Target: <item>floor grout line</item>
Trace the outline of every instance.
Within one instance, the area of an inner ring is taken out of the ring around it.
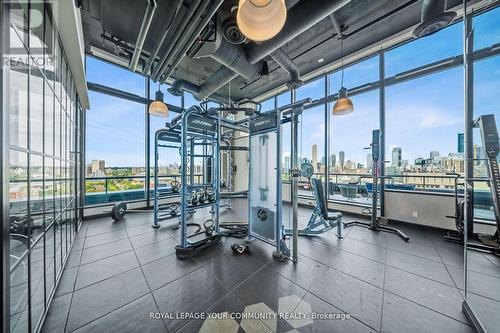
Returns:
[[[188,275],[205,268],[216,260],[220,260],[229,255],[229,253],[214,257],[209,260],[194,260],[196,263],[194,269],[152,290],[143,267],[164,259],[173,255],[171,254],[166,255],[147,263],[141,264],[136,250],[171,239],[176,241],[176,236],[170,232],[166,231],[168,238],[162,239],[158,241],[149,242],[145,245],[134,247],[132,243],[131,238],[152,233],[148,231],[136,235],[130,236],[127,225],[123,224],[123,228],[127,238],[113,240],[97,245],[86,248],[85,244],[88,238],[105,234],[113,233],[114,231],[88,236],[88,226],[84,229],[83,243],[78,263],[71,297],[69,306],[64,323],[64,331],[66,332],[68,327],[69,317],[73,303],[73,297],[75,292],[116,277],[139,267],[148,288],[149,292],[111,311],[106,313],[76,329],[86,326],[99,319],[128,305],[149,294],[151,295],[158,311],[161,310],[153,293],[158,290],[187,276]],[[380,264],[384,264],[384,274],[382,283],[382,287],[346,272],[344,270],[331,266],[317,259],[310,254],[300,253],[306,258],[314,262],[319,264],[326,269],[331,269],[345,275],[349,278],[368,284],[382,291],[382,302],[379,333],[383,328],[385,292],[401,298],[409,302],[463,324],[467,325],[469,324],[433,309],[386,289],[386,284],[388,267],[437,283],[441,285],[457,289],[459,293],[461,289],[457,287],[457,283],[450,272],[451,267],[463,268],[450,264],[445,263],[442,254],[433,240],[431,245],[423,244],[418,242],[414,244],[434,249],[440,261],[435,260],[391,247],[369,242],[351,237],[352,229],[348,232],[344,234],[344,238],[339,245],[346,240],[350,239],[363,244],[367,244],[385,249],[385,262],[383,262],[366,257],[360,254],[323,242],[317,238],[312,240],[315,244],[319,244],[339,251],[339,256],[343,253],[351,255]],[[78,289],[75,289],[81,267],[120,255],[132,251],[133,251],[139,266],[132,268]],[[389,250],[419,258],[435,263],[441,263],[444,267],[453,284],[451,285],[392,265],[388,265],[387,261],[389,254]],[[240,282],[229,289],[225,287],[221,280],[219,280],[212,270],[207,269],[210,273],[211,277],[217,281],[225,291],[225,295],[207,307],[204,312],[215,305],[229,295],[231,295],[240,303],[244,306],[246,305],[234,294],[234,291],[264,269],[268,269],[305,292],[293,309],[296,310],[305,297],[309,294],[344,312],[341,308],[325,299],[319,295],[317,295],[310,290],[314,283],[319,277],[318,273],[308,288],[304,288],[282,272],[273,268],[269,260],[263,262],[256,259],[258,258],[248,258],[261,266],[256,271],[246,277]],[[85,250],[107,245],[124,239],[128,240],[131,246],[131,249],[98,259],[82,264]],[[352,316],[352,318],[373,329],[370,325],[365,324],[362,320]],[[191,320],[175,331],[183,329],[193,321]],[[482,272],[476,272],[476,273],[497,278],[499,277],[486,274]],[[283,323],[276,328],[278,332],[285,324]],[[166,323],[162,320],[164,326],[167,332],[168,330]],[[140,228],[141,223],[128,228],[136,227]],[[488,258],[485,258],[493,265],[495,264]],[[227,243],[220,244],[225,247]]]

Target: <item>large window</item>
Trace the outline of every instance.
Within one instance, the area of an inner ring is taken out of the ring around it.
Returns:
[[[178,149],[159,147],[159,158],[158,162],[159,168],[159,176],[160,186],[170,186],[171,181],[178,178],[180,165],[180,154]],[[166,123],[178,116],[178,113],[170,111],[168,118],[151,115],[149,116],[150,122],[150,173],[151,171],[150,188],[154,189],[154,176],[155,154],[155,135],[156,131],[166,127]],[[178,97],[173,95],[168,92],[168,85],[161,85],[161,90],[164,94],[164,101],[169,104],[180,107],[182,107],[182,97]],[[156,84],[151,83],[151,98],[154,98],[154,93],[158,88]],[[187,96],[188,92],[183,95]]]
[[[145,105],[128,101],[95,92],[89,92],[91,109],[86,112],[86,203],[89,204],[123,200],[139,199],[145,197],[145,130],[144,126],[145,114]]]
[[[364,93],[353,95],[352,92],[371,83],[379,81],[379,59],[378,55],[346,67],[343,74],[344,78],[342,84],[342,72],[338,71],[328,75],[330,95],[337,94],[341,86],[347,88],[349,98],[353,101],[355,112],[339,116],[330,114],[334,103],[329,103],[327,111],[330,115],[330,131],[329,138],[330,142],[329,153],[329,194],[332,199],[343,201],[369,204],[371,189],[368,184],[371,180],[370,174],[372,165],[369,151],[364,149],[370,145],[372,138],[372,131],[379,128],[379,90],[375,89]]]
[[[385,73],[386,77],[393,76],[399,73],[444,59],[450,57],[462,54],[463,48],[462,36],[463,34],[463,24],[457,23],[450,26],[431,35],[410,42],[388,51],[385,54]]]
[[[16,3],[11,3],[10,20],[10,35],[11,51],[25,60],[29,57],[35,61],[11,62],[7,85],[10,98],[8,108],[10,133],[8,158],[9,176],[8,186],[9,220],[10,239],[8,244],[10,260],[10,298],[9,319],[11,332],[34,332],[40,329],[41,319],[46,312],[49,301],[54,292],[55,282],[61,275],[63,264],[69,253],[76,231],[76,204],[77,200],[76,185],[78,179],[75,173],[76,157],[79,150],[76,144],[78,125],[76,114],[76,96],[71,72],[51,21],[51,3],[31,3],[29,16],[26,8]],[[37,18],[30,23],[28,17]],[[56,61],[48,62],[53,55]]]
[[[145,84],[144,77],[128,70],[103,61],[90,56],[86,56],[87,78],[88,81],[110,87],[141,96],[144,96],[145,92]],[[154,86],[151,90],[155,91]]]
[[[331,116],[330,135],[330,184],[329,193],[331,197],[336,200],[350,201],[369,204],[369,195],[372,189],[365,184],[372,182],[370,176],[372,165],[372,159],[369,150],[364,149],[370,146],[372,139],[372,131],[379,128],[379,91],[375,90],[363,94],[350,97],[355,107],[355,112],[341,116]],[[332,104],[327,110],[331,113]]]
[[[386,166],[386,174],[398,175],[403,173],[408,174],[431,173],[442,175],[452,172],[463,174],[463,150],[460,143],[463,131],[463,69],[455,68],[392,86],[386,88],[386,133],[385,160],[390,161]],[[432,184],[426,184],[432,187],[443,188],[451,186],[451,180],[442,180]]]

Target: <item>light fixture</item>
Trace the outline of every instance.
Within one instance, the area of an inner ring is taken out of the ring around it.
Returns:
[[[343,115],[351,112],[354,111],[354,107],[352,102],[347,96],[347,89],[343,87],[341,87],[338,94],[338,98],[333,107],[332,112],[333,115]]]
[[[285,0],[239,0],[239,3],[237,15],[237,23],[238,27],[245,37],[256,42],[261,42],[272,38],[280,32],[285,23],[287,15]]]
[[[163,101],[164,95],[161,91],[160,88],[160,84],[159,82],[158,91],[156,91],[155,99],[149,106],[149,111],[148,109],[149,114],[162,117],[168,117],[169,113],[169,111],[167,106]]]
[[[332,111],[332,115],[342,115],[347,114],[354,111],[354,107],[353,103],[347,96],[347,89],[343,85],[344,74],[343,55],[343,36],[341,36],[341,87],[339,90],[337,100],[334,105]]]

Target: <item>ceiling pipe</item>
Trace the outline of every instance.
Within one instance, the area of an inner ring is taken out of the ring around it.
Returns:
[[[413,32],[413,36],[417,38],[432,34],[442,29],[450,24],[455,18],[457,14],[454,11],[446,12],[446,6],[447,0],[423,0],[422,4],[421,15],[421,23],[415,28]]]
[[[198,24],[190,27],[185,35],[181,39],[179,45],[182,46],[173,53],[172,57],[169,57],[165,63],[167,67],[170,63],[170,67],[164,69],[159,72],[162,74],[157,77],[162,76],[163,81],[167,80],[176,68],[183,58],[188,50],[196,40],[211,19],[215,14],[224,1],[225,0],[216,0],[204,15],[200,15]],[[209,0],[205,2],[210,3]]]
[[[181,24],[176,30],[173,37],[169,41],[166,51],[160,59],[156,67],[151,76],[155,82],[158,80],[158,74],[164,69],[165,63],[171,52],[174,47],[179,45],[178,42],[179,38],[184,34],[187,28],[188,24],[193,26],[194,22],[193,18],[202,14],[209,2],[201,0],[195,0],[189,9],[189,10],[187,15],[181,20]]]
[[[308,0],[299,2],[288,11],[287,20],[282,30],[276,36],[269,40],[258,44],[254,43],[247,46],[246,51],[247,58],[250,63],[254,64],[297,36],[310,28],[328,16],[350,2],[352,0]]]
[[[148,59],[144,68],[143,73],[145,75],[149,75],[153,64],[159,51],[163,44],[169,32],[172,25],[175,20],[180,9],[183,3],[183,0],[177,0],[177,5],[176,3],[174,14],[168,25],[166,27],[164,31],[155,45],[153,52],[150,55]]]
[[[135,48],[129,65],[129,69],[133,72],[136,71],[139,59],[142,52],[143,47],[145,40],[150,28],[153,17],[157,7],[157,4],[155,0],[147,0],[147,4],[137,39],[135,44]]]
[[[288,72],[291,80],[287,84],[288,89],[294,89],[298,88],[304,84],[300,77],[300,73],[297,65],[282,49],[277,49],[271,53],[270,56],[275,62]]]
[[[173,83],[167,90],[169,93],[175,96],[182,96],[185,91],[190,92],[196,100],[200,101],[209,97],[202,98],[200,94],[200,87],[195,84],[185,80],[180,79],[173,82]],[[227,105],[229,101],[228,99],[218,94],[211,94],[210,99],[223,104]]]

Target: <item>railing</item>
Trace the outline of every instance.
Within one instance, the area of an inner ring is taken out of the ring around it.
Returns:
[[[435,195],[444,195],[455,196],[455,189],[459,198],[463,197],[463,176],[452,174],[445,175],[423,174],[418,175],[412,174],[402,174],[400,175],[390,175],[384,176],[384,187],[385,191],[417,192],[427,193]],[[353,173],[330,173],[329,178],[328,191],[330,200],[344,202],[348,204],[352,204],[371,205],[372,190],[372,175],[364,173],[363,174]],[[485,219],[492,219],[492,204],[491,194],[486,185],[478,188],[476,187],[474,193],[474,202],[475,214]],[[299,180],[299,195],[313,197],[312,191],[307,179],[301,177]],[[314,173],[314,177],[321,179],[325,185],[325,178],[324,173]]]
[[[116,176],[94,177],[85,177],[85,184],[86,193],[85,197],[85,206],[110,202],[138,200],[146,198],[146,176],[140,175],[135,176]],[[180,181],[181,175],[177,174],[174,175],[162,175],[158,176],[159,180],[159,186],[160,192],[169,193],[171,189],[169,185],[173,180]],[[149,180],[150,184],[150,193],[153,194],[153,184],[154,178],[152,175]],[[195,182],[198,183],[202,180],[202,174],[195,174]]]

